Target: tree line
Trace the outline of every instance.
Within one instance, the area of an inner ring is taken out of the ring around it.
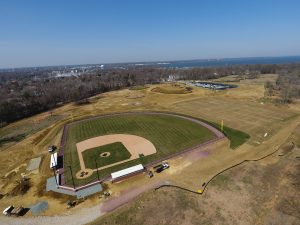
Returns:
[[[176,80],[205,80],[230,75],[235,75],[246,76],[249,78],[255,78],[260,74],[275,73],[278,71],[288,71],[287,74],[295,73],[295,68],[299,70],[300,64],[296,66],[284,65],[245,65],[203,68],[167,68],[145,67],[112,68],[105,70],[99,69],[87,71],[81,76],[59,77],[53,76],[52,71],[57,68],[23,69],[19,69],[15,71],[4,71],[0,72],[0,126],[4,126],[9,123],[49,110],[66,103],[81,101],[97,94],[137,85],[142,85],[159,83],[168,80],[169,76],[175,77]],[[287,85],[286,80],[277,80],[283,89],[283,84]],[[290,76],[286,75],[282,79],[290,79]]]
[[[296,67],[292,67],[285,69],[281,69],[278,73],[278,78],[277,76],[276,82],[273,83],[267,80],[265,84],[266,96],[271,97],[273,97],[281,103],[292,103],[294,99],[299,99],[300,97],[300,68]]]

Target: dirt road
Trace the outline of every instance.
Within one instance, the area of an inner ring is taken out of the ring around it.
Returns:
[[[1,216],[0,219],[0,224],[11,225],[18,225],[22,224],[31,225],[39,225],[43,224],[52,225],[62,224],[69,225],[74,225],[85,224],[90,222],[94,220],[98,217],[102,215],[99,204],[98,205],[90,208],[85,208],[75,213],[56,216],[42,216],[23,218],[18,218]]]

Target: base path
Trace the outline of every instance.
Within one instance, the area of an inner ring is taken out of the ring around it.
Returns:
[[[81,168],[81,170],[85,170],[86,168],[83,158],[83,154],[82,153],[87,150],[90,149],[117,142],[121,142],[130,153],[131,155],[129,159],[125,160],[105,166],[98,168],[100,170],[128,161],[133,160],[139,158],[139,155],[142,154],[145,156],[150,155],[156,153],[156,149],[154,145],[148,140],[142,137],[134,135],[122,134],[111,134],[113,135],[108,135],[100,136],[88,139],[83,141],[76,144],[78,154]]]

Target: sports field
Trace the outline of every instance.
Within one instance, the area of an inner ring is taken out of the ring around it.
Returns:
[[[64,151],[65,181],[67,184],[71,184],[71,176],[70,172],[67,168],[71,165],[74,174],[81,170],[76,144],[91,138],[95,138],[100,136],[116,134],[124,134],[135,135],[146,139],[154,145],[157,152],[156,153],[100,170],[100,176],[108,175],[112,172],[120,170],[139,163],[145,164],[185,149],[207,141],[216,136],[208,129],[190,120],[169,115],[153,114],[124,114],[122,115],[114,115],[107,117],[102,117],[85,120],[70,125],[68,130],[66,143]],[[115,142],[109,145],[105,145],[98,148],[85,150],[83,153],[84,162],[87,168],[94,169],[96,164],[95,159],[99,167],[127,159],[131,155],[127,151],[125,147]],[[95,171],[93,175],[85,179],[76,179],[76,185],[86,184],[97,177]],[[104,152],[109,152],[109,157],[103,157],[99,155]],[[120,149],[122,153],[120,154],[116,152],[116,149]]]
[[[0,151],[0,174],[2,178],[9,175],[0,185],[1,193],[6,196],[0,200],[0,206],[4,209],[13,202],[18,205],[29,205],[36,201],[40,201],[41,197],[52,205],[46,213],[50,215],[56,215],[66,211],[65,200],[55,198],[45,194],[45,177],[53,176],[53,172],[49,169],[50,155],[47,150],[48,146],[53,144],[59,147],[64,125],[77,120],[102,114],[108,114],[118,112],[165,111],[189,115],[202,120],[213,122],[220,128],[220,121],[224,119],[224,131],[229,139],[208,146],[207,150],[188,153],[184,156],[169,160],[171,167],[168,171],[149,180],[145,177],[137,177],[117,185],[108,185],[115,195],[136,187],[144,188],[149,182],[155,182],[162,178],[188,189],[198,190],[202,183],[207,181],[220,171],[244,160],[255,159],[262,157],[270,153],[284,142],[297,125],[300,107],[298,102],[286,105],[277,105],[267,101],[262,104],[264,93],[264,84],[266,80],[276,81],[272,76],[267,75],[259,79],[243,80],[237,83],[240,88],[217,92],[201,88],[194,88],[192,94],[163,94],[151,91],[156,85],[144,90],[120,90],[99,95],[89,99],[91,104],[79,105],[71,103],[53,110],[53,115],[58,116],[63,119],[49,124],[38,132],[27,137],[4,151]],[[169,118],[169,122],[153,119],[149,123],[146,118],[141,119],[136,115],[130,117],[123,114],[120,118],[95,118],[92,122],[82,121],[70,128],[72,138],[76,138],[71,148],[66,148],[65,169],[69,186],[72,186],[67,165],[72,165],[74,177],[80,169],[76,147],[80,140],[84,141],[111,133],[115,135],[120,132],[130,135],[144,136],[143,132],[147,134],[147,139],[153,143],[158,153],[134,161],[133,165],[153,158],[157,154],[162,154],[160,145],[173,146],[186,142],[186,137],[168,138],[172,133],[167,130],[170,123],[173,130],[182,122],[177,117],[175,125],[173,118]],[[31,188],[27,194],[11,197],[10,195],[25,168],[24,164],[29,158],[33,158],[42,156],[39,175],[30,176]],[[14,136],[25,129],[29,129],[31,123],[42,115],[27,118],[2,128],[2,133]],[[108,143],[100,146],[88,146],[83,154],[93,148],[98,147],[91,158],[96,158],[99,167],[126,160],[127,157],[120,156],[116,161],[107,162],[113,158],[99,156],[106,151]],[[86,159],[86,168],[91,168],[92,176],[76,180],[76,188],[80,185],[97,179],[97,173],[93,172],[95,168],[95,160]],[[134,126],[139,128],[141,121],[149,127],[135,132],[131,132]],[[299,146],[299,132],[294,132],[292,141]],[[241,138],[241,130],[251,136],[244,144],[245,138]],[[95,204],[94,198],[89,202],[83,204],[88,207]],[[100,175],[109,174],[109,170],[101,170]],[[189,129],[181,132],[194,134],[193,129]],[[254,182],[252,186],[248,181],[249,190],[255,190]],[[264,165],[275,160],[266,158]],[[185,124],[192,124],[198,128],[198,125],[186,120]],[[226,131],[228,127],[233,129],[229,135]],[[132,95],[145,97],[133,98],[126,97]],[[236,185],[235,180],[230,180],[230,185]],[[150,140],[151,136],[154,132],[158,133]],[[160,140],[164,140],[165,144],[159,144]],[[216,199],[213,194],[214,199],[209,199],[210,203]],[[152,198],[156,192],[150,192]],[[95,212],[89,210],[89,216]],[[99,129],[99,134],[94,132]],[[268,131],[267,137],[263,136]],[[162,127],[160,123],[167,125]],[[228,147],[229,141],[232,146]],[[147,215],[142,213],[138,216]],[[177,150],[172,148],[166,150]],[[111,155],[115,154],[110,150]],[[155,140],[159,136],[159,141]],[[211,192],[211,187],[207,190]],[[70,163],[74,160],[74,164]]]
[[[115,142],[115,143],[104,145],[102,146],[89,149],[83,153],[83,157],[85,164],[88,168],[97,169],[95,161],[96,160],[98,166],[104,166],[118,162],[124,160],[129,159],[131,155],[129,151],[126,148],[121,142]]]

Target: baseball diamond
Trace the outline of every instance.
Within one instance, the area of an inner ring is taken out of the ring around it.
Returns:
[[[223,137],[222,133],[202,122],[188,117],[165,113],[125,113],[121,114],[106,115],[75,122],[66,126],[64,153],[64,164],[65,168],[64,175],[65,185],[71,185],[71,171],[69,171],[67,166],[71,166],[75,175],[75,181],[77,185],[84,185],[96,179],[97,176],[96,171],[102,177],[106,176],[113,172],[124,169],[139,163],[145,164],[153,162],[197,145],[211,140],[217,137]],[[101,157],[100,154],[104,152],[110,155],[107,157]]]

